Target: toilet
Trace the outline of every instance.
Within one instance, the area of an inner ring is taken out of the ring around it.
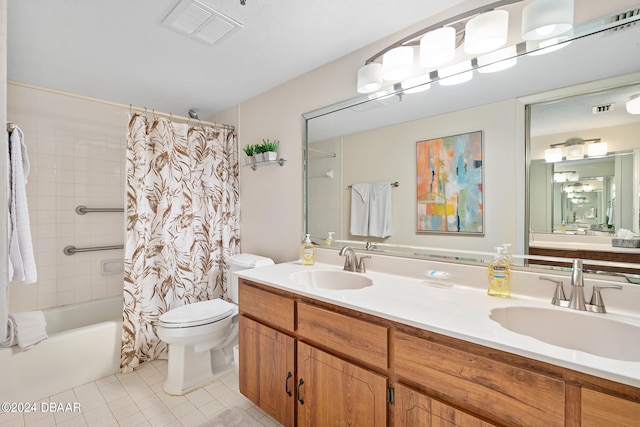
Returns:
[[[168,370],[164,390],[168,395],[182,395],[210,382],[221,374],[233,369],[233,347],[237,341],[238,331],[238,278],[235,273],[240,270],[274,264],[271,259],[251,254],[238,254],[228,258],[226,274],[229,302],[220,298],[213,300],[198,302],[173,309],[160,316],[157,328],[157,334],[160,339],[168,344]]]

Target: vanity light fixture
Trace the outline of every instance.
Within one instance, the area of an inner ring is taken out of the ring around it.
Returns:
[[[481,54],[493,51],[503,46],[507,42],[509,14],[507,10],[493,10],[474,17],[467,22],[465,26],[465,31],[464,52],[470,54]]]
[[[357,91],[360,93],[371,93],[379,90],[382,86],[382,64],[373,62],[365,65],[358,70],[357,79]]]
[[[383,55],[382,64],[382,76],[384,80],[400,80],[404,79],[410,75],[412,71],[414,51],[412,47],[408,46],[400,46],[392,49]]]
[[[539,40],[551,38],[565,33],[573,28],[574,0],[535,0],[525,7],[522,12],[522,29],[521,33],[524,40]]]
[[[601,156],[607,153],[607,146],[606,142],[601,142],[601,138],[589,139],[575,138],[568,138],[565,142],[550,145],[549,149],[545,150],[545,162],[555,162],[563,160],[572,160],[583,159],[585,154],[584,148],[586,143],[590,143],[587,148],[587,156],[592,157],[591,153],[595,156]],[[602,153],[604,149],[604,154],[595,154],[598,153]],[[564,158],[563,155],[563,148],[564,150]],[[596,146],[592,148],[588,147]]]
[[[456,42],[456,31],[454,27],[446,26],[426,33],[420,40],[419,61],[419,65],[424,68],[432,68],[446,63],[452,60],[455,56]]]
[[[629,114],[640,114],[640,94],[634,94],[626,103],[626,109]]]

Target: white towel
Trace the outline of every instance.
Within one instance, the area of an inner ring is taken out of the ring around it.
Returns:
[[[391,235],[391,186],[389,182],[371,184],[371,189],[369,207],[369,225],[368,230],[369,236],[378,237],[387,237]]]
[[[9,213],[9,262],[10,279],[21,281],[25,283],[34,283],[37,279],[37,273],[32,243],[26,192],[26,180],[30,168],[23,133],[19,127],[15,126],[9,137],[9,197],[8,203]]]
[[[15,321],[11,316],[7,320],[7,333],[4,341],[0,342],[0,347],[7,348],[16,345],[17,343],[15,332],[16,327]]]
[[[368,236],[369,209],[371,186],[370,184],[353,184],[351,192],[351,213],[350,234],[357,236]]]
[[[20,312],[9,315],[9,317],[14,323],[13,327],[14,331],[15,340],[18,346],[22,350],[27,350],[44,340],[48,338],[46,330],[46,320],[42,311],[31,311],[27,312]]]

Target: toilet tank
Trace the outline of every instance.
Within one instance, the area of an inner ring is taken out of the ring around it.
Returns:
[[[238,278],[236,272],[241,270],[266,266],[275,264],[270,258],[251,254],[243,253],[234,255],[227,260],[227,268],[226,272],[227,276],[227,290],[228,298],[237,304],[238,302]]]

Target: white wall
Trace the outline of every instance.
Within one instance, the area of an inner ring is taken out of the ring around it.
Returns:
[[[123,274],[101,275],[101,260],[123,260],[123,250],[89,252],[66,256],[62,251],[65,246],[72,245],[77,247],[119,245],[124,243],[124,213],[90,213],[82,216],[75,213],[75,206],[82,205],[93,207],[124,207],[125,159],[127,124],[127,113],[126,109],[23,86],[9,84],[7,94],[8,119],[20,126],[24,133],[31,169],[27,184],[27,193],[34,250],[39,278],[35,284],[9,283],[9,312],[25,311],[113,296],[122,294]]]
[[[7,295],[8,267],[8,233],[6,215],[0,215],[3,219],[0,228],[0,241],[5,243],[0,246],[0,341],[6,336],[6,327],[7,323],[8,307],[6,303]],[[7,11],[7,7],[6,0],[0,0],[0,87],[6,87],[7,71],[7,46],[6,42],[7,38],[7,29],[6,25]],[[0,122],[6,122],[6,91],[0,91]],[[8,172],[6,168],[9,153],[5,150],[0,150],[0,173],[6,177]],[[7,200],[7,184],[6,179],[0,187],[0,200]]]

